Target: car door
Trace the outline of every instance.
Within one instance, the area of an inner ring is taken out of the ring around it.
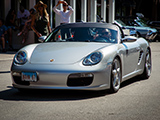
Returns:
[[[121,27],[118,26],[119,30],[119,35],[121,42],[120,42],[122,45],[123,46],[121,50],[123,58],[123,71],[122,75],[126,77],[126,78],[130,76],[131,74],[132,73],[137,69],[138,63],[140,52],[140,46],[137,42],[137,38],[133,36],[125,36],[125,35]]]
[[[133,72],[137,69],[138,62],[140,51],[140,47],[138,43],[136,42],[136,38],[135,40],[131,40],[125,41],[121,44],[124,46],[125,53],[124,58],[124,75],[128,75]]]

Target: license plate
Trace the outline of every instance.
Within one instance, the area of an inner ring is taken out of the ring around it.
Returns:
[[[37,80],[37,74],[32,72],[22,72],[22,81],[36,82]]]

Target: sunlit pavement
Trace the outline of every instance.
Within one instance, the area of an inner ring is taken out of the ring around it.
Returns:
[[[8,51],[5,53],[0,53],[0,60],[12,60],[16,52],[14,51]]]

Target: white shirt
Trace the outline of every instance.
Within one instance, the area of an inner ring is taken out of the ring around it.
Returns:
[[[59,15],[60,17],[60,23],[70,23],[70,19],[72,12],[73,14],[74,9],[70,6],[68,6],[69,10],[67,10],[64,12],[60,10],[58,10],[56,6],[53,8],[53,9],[55,13]]]
[[[29,11],[25,9],[23,13],[20,11],[18,11],[17,16],[18,19],[22,18],[20,19],[22,19],[21,23],[23,26],[28,19],[23,19],[23,17],[29,17],[30,16],[30,12]]]

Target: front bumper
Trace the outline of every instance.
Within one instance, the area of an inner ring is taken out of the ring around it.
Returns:
[[[78,64],[70,65],[42,65],[36,64],[38,65],[29,64],[28,62],[28,64],[21,66],[19,66],[12,64],[11,71],[12,80],[13,84],[13,87],[17,88],[30,89],[46,89],[65,90],[100,90],[109,89],[110,87],[110,78],[111,64],[103,65],[87,66],[83,66]],[[22,77],[21,76],[22,72],[32,72],[37,73],[37,81],[35,82],[26,81],[22,81]]]

